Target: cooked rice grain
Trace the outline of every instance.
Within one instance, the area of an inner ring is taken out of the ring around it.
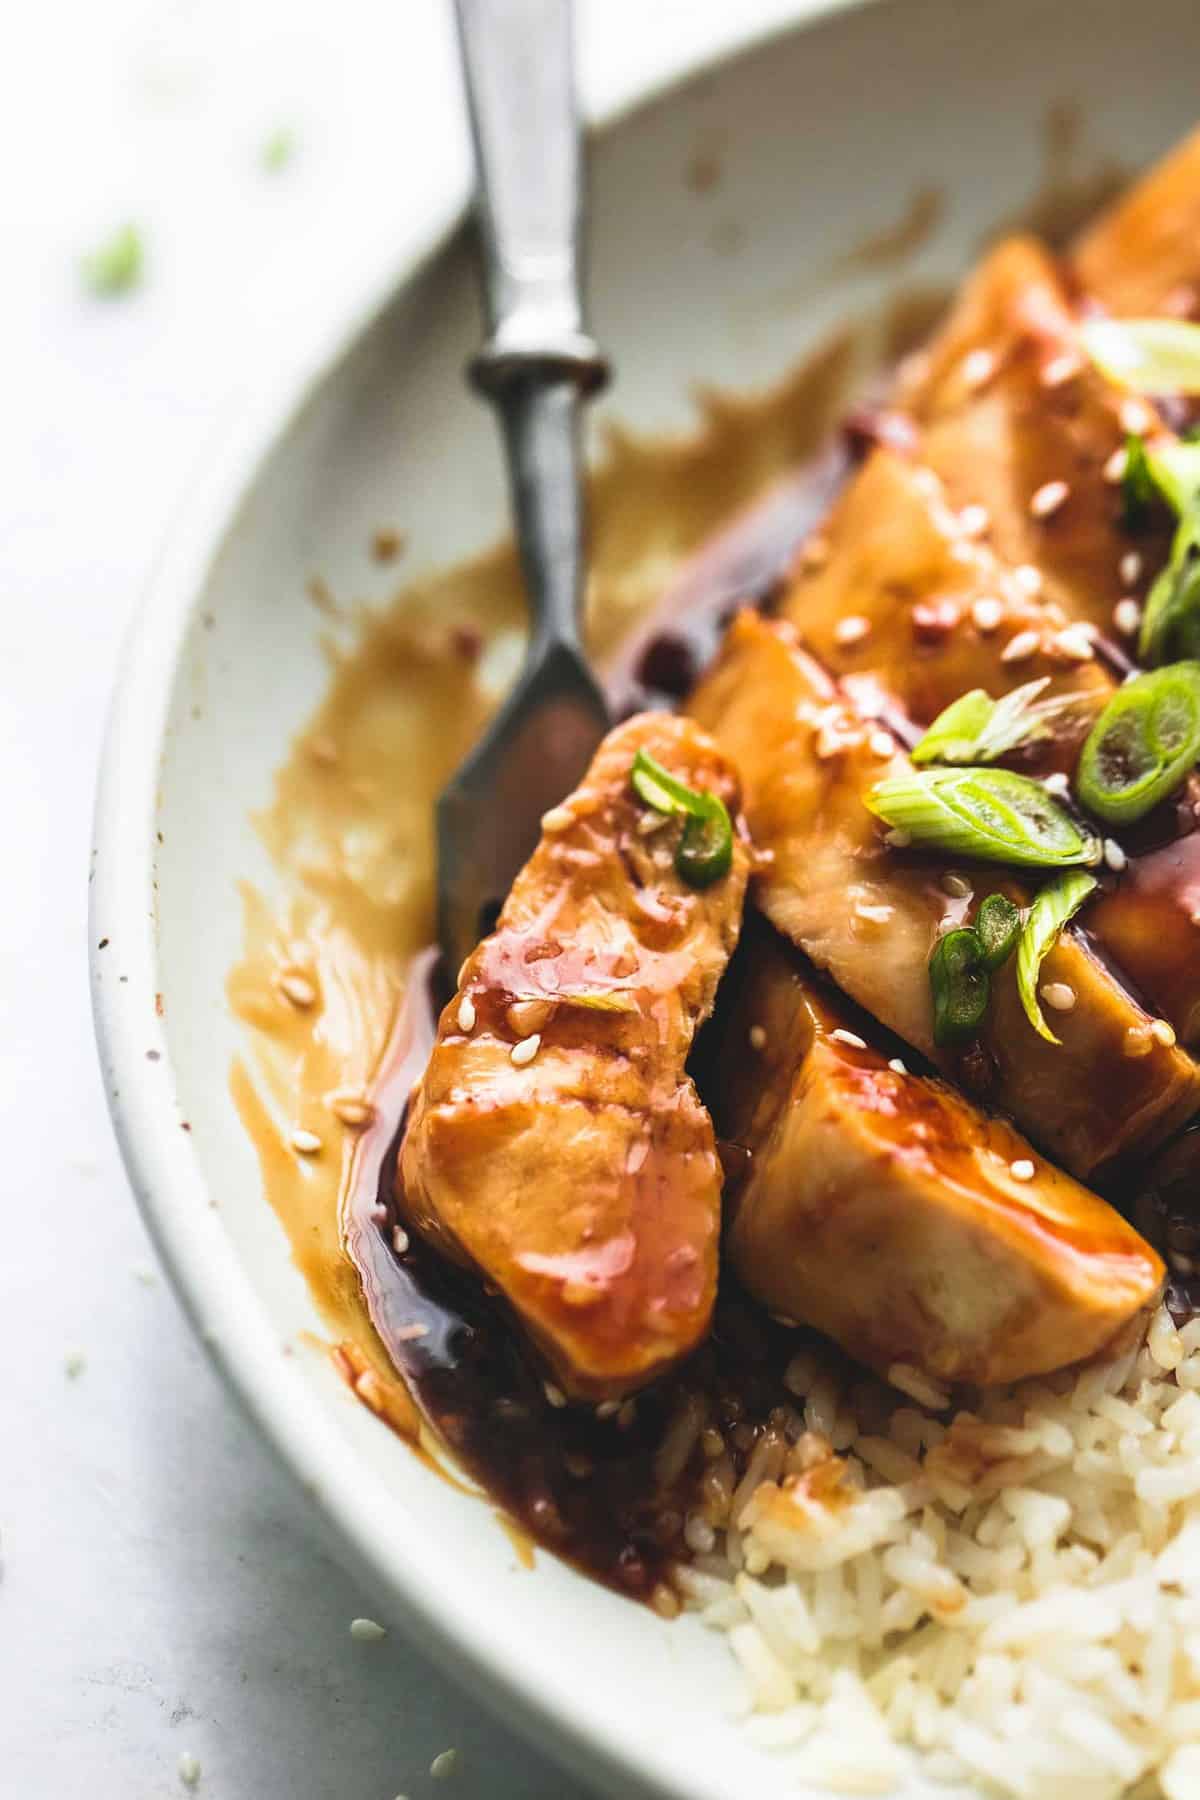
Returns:
[[[875,1397],[861,1409],[814,1350],[796,1354],[786,1384],[802,1404],[809,1435],[785,1454],[782,1440],[767,1438],[722,1507],[702,1556],[678,1575],[681,1594],[708,1624],[727,1633],[745,1679],[758,1742],[796,1757],[805,1782],[839,1793],[890,1794],[902,1791],[910,1748],[925,1752],[924,1773],[1018,1800],[1200,1800],[1200,1319],[1178,1330],[1163,1307],[1151,1322],[1145,1343],[1114,1362],[988,1394],[975,1412],[935,1419],[903,1380],[907,1401],[883,1424]],[[835,1456],[829,1433],[850,1453]]]

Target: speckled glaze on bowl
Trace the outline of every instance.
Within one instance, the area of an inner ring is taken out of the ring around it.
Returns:
[[[240,947],[239,878],[271,888],[274,877],[247,818],[326,683],[318,616],[296,599],[314,568],[338,591],[363,591],[370,579],[363,548],[381,518],[410,524],[414,574],[482,548],[503,529],[503,490],[490,420],[464,390],[460,369],[477,336],[473,273],[458,232],[463,176],[431,173],[436,230],[396,284],[368,297],[303,391],[272,399],[191,496],[129,645],[99,790],[92,940],[98,1033],[114,1115],[132,1183],[185,1305],[226,1378],[324,1510],[394,1618],[486,1700],[603,1792],[704,1800],[808,1793],[799,1764],[755,1750],[730,1715],[737,1691],[724,1642],[687,1619],[671,1626],[540,1555],[530,1574],[480,1501],[450,1489],[349,1397],[323,1358],[281,1355],[282,1345],[321,1325],[260,1190],[257,1166],[228,1096],[228,1071],[239,1033],[224,1004],[224,978]],[[731,388],[766,383],[897,282],[895,259],[847,254],[910,214],[916,194],[939,196],[903,281],[948,279],[964,269],[990,225],[1024,208],[1046,176],[1046,119],[1059,119],[1058,151],[1078,177],[1150,159],[1195,119],[1195,0],[1142,0],[1134,22],[1121,0],[1048,8],[1036,0],[899,0],[856,8],[820,7],[795,28],[700,69],[646,68],[638,107],[601,124],[594,151],[592,281],[596,328],[621,373],[612,412],[642,429],[686,424],[695,379]],[[718,156],[721,180],[708,192],[688,192],[682,174],[700,153]],[[914,1772],[909,1793],[945,1796]],[[1079,121],[1071,149],[1060,122]]]

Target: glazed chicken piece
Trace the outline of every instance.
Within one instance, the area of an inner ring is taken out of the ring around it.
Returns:
[[[922,728],[970,688],[982,688],[995,697],[1039,677],[1050,677],[1045,696],[1076,696],[1078,703],[1053,736],[1036,747],[1036,771],[1027,760],[1020,766],[1038,774],[1071,766],[1093,720],[1115,689],[1114,681],[1092,657],[1081,661],[1062,647],[1061,634],[1070,624],[1061,610],[1032,596],[1013,570],[996,557],[965,514],[948,505],[940,478],[929,468],[881,447],[873,452],[841,496],[812,547],[803,552],[778,609],[821,664],[870,710],[886,713],[891,702]],[[1006,660],[1007,644],[1037,634],[1029,655]]]
[[[884,1374],[898,1361],[943,1380],[988,1384],[1015,1381],[1078,1361],[1099,1351],[1159,1291],[1164,1271],[1156,1254],[1110,1206],[1040,1157],[1006,1121],[988,1116],[942,1081],[908,1071],[862,1038],[871,1031],[820,983],[799,956],[761,922],[749,921],[730,976],[731,1004],[718,1010],[711,1090],[718,1133],[748,1153],[745,1174],[730,1202],[726,1249],[746,1289],[771,1310],[823,1330],[851,1355]]]
[[[841,497],[820,534],[818,554],[804,553],[779,608],[822,664],[866,710],[885,715],[892,702],[921,727],[970,688],[981,687],[994,697],[1035,678],[1050,678],[1042,698],[1073,696],[1077,703],[1055,723],[1054,733],[1020,753],[1019,768],[1028,773],[1073,772],[1084,737],[1118,682],[1094,657],[1080,662],[1062,608],[1033,596],[970,528],[969,513],[948,506],[940,479],[924,466],[880,448],[873,453]],[[1200,833],[1193,833],[1132,862],[1128,872],[1089,906],[1088,930],[1103,952],[1189,1044],[1200,1040]],[[1036,648],[1014,660],[1007,659],[1007,646],[1036,634]],[[1200,782],[1188,783],[1188,798],[1200,800]]]
[[[998,246],[971,277],[931,349],[907,364],[895,399],[921,426],[919,455],[941,478],[952,506],[982,505],[992,548],[1007,563],[1035,570],[1042,594],[1068,617],[1112,637],[1114,608],[1123,597],[1143,599],[1151,577],[1166,560],[1170,537],[1164,517],[1134,539],[1122,528],[1120,483],[1105,477],[1130,430],[1156,430],[1161,424],[1153,407],[1109,383],[1089,360],[1078,339],[1076,314],[1049,253],[1031,239],[1017,238]],[[1139,552],[1142,566],[1136,580],[1129,580],[1123,562],[1130,549]]]
[[[1200,131],[1195,132],[1130,188],[1083,233],[1072,251],[1074,272],[1084,289],[1112,314],[1129,318],[1164,313],[1193,318],[1200,317]]]
[[[651,811],[630,785],[635,754],[642,749],[688,788],[714,793],[737,815],[734,772],[702,730],[687,719],[643,714],[607,736],[580,788],[544,818],[541,843],[513,885],[494,933],[468,958],[439,1026],[429,1067],[415,1092],[400,1161],[398,1198],[405,1217],[431,1244],[499,1289],[567,1394],[593,1399],[619,1398],[649,1381],[696,1345],[708,1328],[716,1284],[721,1174],[710,1120],[684,1068],[695,1031],[711,1010],[716,986],[738,938],[750,851],[735,831],[729,871],[702,888],[688,885],[673,863],[682,822]]]
[[[969,922],[975,900],[1000,889],[1019,901],[1023,890],[996,868],[952,870],[954,893],[947,892],[945,862],[888,847],[863,798],[877,782],[908,771],[908,760],[889,735],[854,710],[815,662],[797,647],[793,629],[745,611],[735,620],[718,663],[695,691],[688,708],[735,762],[742,774],[747,818],[756,846],[772,858],[755,881],[755,897],[766,916],[856,1003],[1015,1121],[1036,1143],[1081,1178],[1124,1151],[1158,1143],[1200,1108],[1200,1069],[1177,1047],[1162,1044],[1150,1031],[1151,1019],[1091,952],[1079,931],[1064,932],[1042,965],[1042,980],[1071,987],[1075,1005],[1055,1018],[1062,1047],[1047,1044],[1030,1026],[1021,1007],[1012,959],[993,980],[992,999],[975,1055],[951,1056],[934,1045],[928,960],[944,925]]]

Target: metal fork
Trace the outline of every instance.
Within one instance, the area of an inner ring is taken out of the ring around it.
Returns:
[[[573,81],[570,0],[455,0],[476,162],[487,338],[468,371],[474,384],[496,407],[504,437],[515,526],[529,604],[530,636],[526,659],[514,690],[488,730],[441,794],[437,805],[438,929],[445,970],[451,980],[536,843],[541,815],[578,782],[610,720],[581,642],[583,504],[580,441],[581,401],[606,381],[607,363],[584,326],[580,287],[581,151]]]

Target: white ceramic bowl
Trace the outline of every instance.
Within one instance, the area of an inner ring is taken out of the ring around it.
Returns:
[[[412,527],[411,571],[453,560],[494,539],[504,524],[502,485],[492,425],[460,380],[476,331],[473,275],[447,201],[445,236],[387,299],[371,304],[303,394],[248,431],[191,501],[130,643],[100,789],[92,939],[98,1025],[113,1110],[132,1182],[185,1303],[217,1362],[288,1463],[315,1490],[348,1549],[423,1643],[488,1701],[607,1791],[705,1799],[806,1792],[796,1768],[751,1749],[727,1713],[736,1688],[722,1641],[687,1620],[669,1626],[540,1555],[535,1573],[516,1569],[510,1543],[481,1503],[451,1492],[349,1396],[321,1358],[283,1357],[280,1346],[320,1323],[260,1189],[256,1162],[229,1100],[228,1071],[240,1041],[224,1002],[224,978],[241,945],[236,880],[273,881],[247,817],[326,683],[317,615],[298,598],[314,568],[340,593],[364,590],[364,546],[380,519]],[[896,269],[845,260],[845,251],[904,215],[916,191],[934,186],[945,198],[938,227],[902,279],[950,277],[965,268],[989,225],[1024,205],[1046,176],[1045,120],[1056,102],[1079,107],[1074,173],[1145,162],[1193,122],[1200,26],[1194,0],[1095,0],[1049,8],[1038,0],[909,0],[830,14],[704,71],[601,130],[595,147],[592,269],[595,324],[621,375],[612,410],[641,428],[685,423],[695,379],[735,388],[768,381],[898,279]],[[700,141],[721,145],[722,183],[704,199],[686,193],[681,174]]]

